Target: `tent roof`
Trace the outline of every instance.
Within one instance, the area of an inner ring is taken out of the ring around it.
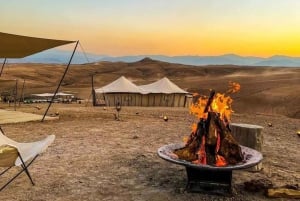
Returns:
[[[22,58],[39,52],[59,46],[67,44],[77,42],[75,41],[58,40],[50,39],[40,38],[24,36],[17,35],[5,33],[0,32],[0,58]]]
[[[188,92],[180,88],[175,84],[168,79],[168,78],[165,77],[153,83],[147,85],[143,85],[139,86],[144,92],[145,93],[163,93],[167,94],[176,93],[184,93],[184,94],[188,93]]]
[[[107,85],[102,87],[102,88],[95,89],[95,92],[98,93],[143,93],[143,91],[141,89],[126,78],[123,76],[121,76],[121,77],[111,83]]]
[[[51,97],[55,94],[53,93],[43,93],[41,94],[33,94],[31,95],[42,97]],[[56,93],[56,96],[70,96],[74,94],[71,94],[61,92]]]
[[[33,94],[31,95],[42,97],[52,97],[53,95],[53,93],[43,93],[41,94]]]

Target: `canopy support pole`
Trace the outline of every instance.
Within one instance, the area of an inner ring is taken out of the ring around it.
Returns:
[[[16,111],[16,105],[18,93],[17,94],[18,90],[18,79],[16,79],[15,87],[14,92],[14,111]]]
[[[52,104],[52,101],[53,103],[55,97],[58,92],[64,78],[68,70],[74,55],[76,50],[79,43],[79,41],[77,41],[74,49],[71,56],[68,64],[62,77],[57,88],[56,89],[56,90],[52,97],[47,109],[46,110],[43,117],[41,121],[42,122],[44,121],[46,114],[47,116],[48,111]]]
[[[7,59],[5,58],[3,63],[2,66],[0,74],[0,78],[1,77],[5,64]]]

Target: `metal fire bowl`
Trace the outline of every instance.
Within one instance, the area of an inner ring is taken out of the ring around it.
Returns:
[[[198,169],[203,169],[219,171],[229,171],[248,168],[257,165],[263,158],[261,153],[255,150],[248,147],[242,146],[240,145],[242,152],[244,156],[244,161],[235,165],[228,165],[223,167],[219,167],[210,165],[194,164],[188,161],[184,160],[178,159],[174,153],[174,150],[184,147],[184,143],[173,143],[175,144],[171,144],[165,145],[159,148],[157,152],[159,156],[163,159],[176,164],[183,165],[183,166]]]

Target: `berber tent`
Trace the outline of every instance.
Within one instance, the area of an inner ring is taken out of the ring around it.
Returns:
[[[147,85],[143,85],[139,86],[144,92],[142,96],[142,100],[143,106],[154,106],[175,107],[185,107],[186,101],[186,94],[188,94],[188,92],[182,89],[168,79],[168,78],[165,77],[153,83]]]
[[[122,77],[103,87],[95,90],[96,95],[97,105],[115,106],[119,102],[123,106],[152,106],[175,107],[185,107],[186,103],[186,96],[187,92],[180,88],[172,82],[166,77],[153,83],[146,85],[138,86],[133,83],[127,79],[123,75]]]
[[[102,103],[106,105],[107,106],[114,106],[118,103],[119,103],[123,106],[140,106],[141,104],[141,99],[143,91],[137,86],[129,80],[123,76],[121,76],[121,77],[109,84],[100,88],[96,89],[95,89],[97,105],[101,104]]]

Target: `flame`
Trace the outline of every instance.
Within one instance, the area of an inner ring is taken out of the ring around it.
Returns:
[[[227,164],[226,159],[222,156],[218,154],[219,148],[220,150],[220,145],[221,141],[220,139],[220,135],[217,131],[216,129],[217,135],[217,142],[215,150],[216,156],[215,155],[216,162],[216,166],[220,167],[221,166],[226,166]]]
[[[207,113],[204,113],[204,109],[206,104],[208,100],[208,98],[206,97],[199,97],[198,101],[194,104],[193,103],[190,107],[190,113],[195,115],[198,119],[205,118],[203,119],[207,119]]]
[[[226,93],[220,94],[222,93],[217,93],[214,98],[208,111],[215,112],[219,114],[220,114],[220,118],[223,120],[230,120],[231,115],[233,111],[232,111],[231,107],[233,100],[230,96],[226,95],[226,94],[238,92],[241,88],[239,83],[234,82],[230,81],[229,84],[229,88]],[[199,119],[204,118],[202,119],[207,119],[208,114],[204,113],[204,109],[208,100],[208,98],[206,97],[200,96],[197,101],[197,102],[191,105],[190,108],[190,113],[193,114]],[[193,96],[199,95],[200,94],[194,93]]]
[[[224,121],[225,123],[229,123],[231,115],[233,112],[231,105],[232,105],[233,100],[228,94],[234,93],[240,90],[240,84],[230,81],[229,84],[229,89],[224,93],[216,93],[209,108],[205,114],[204,110],[208,101],[208,97],[202,96],[196,93],[192,96],[200,96],[197,101],[190,106],[190,113],[194,115],[199,119],[207,119],[208,115],[208,112],[214,112],[220,115],[220,119]],[[220,147],[220,134],[218,130],[214,130],[217,137],[217,142],[216,146],[215,151],[216,166],[226,166],[227,164],[226,159],[222,156],[218,154]],[[198,159],[192,162],[198,164],[207,164],[206,158],[205,143],[205,136],[202,136],[201,146],[197,153]],[[193,122],[192,127],[192,137],[197,131],[197,124]],[[190,138],[185,138],[184,142],[187,143]]]
[[[240,84],[235,82],[229,81],[229,86],[228,84],[229,89],[228,89],[227,93],[235,93],[239,91],[241,87]]]
[[[232,97],[227,96],[224,94],[217,93],[214,98],[211,105],[211,111],[214,112],[219,113],[222,120],[226,118],[226,119],[230,120],[231,113],[234,112],[231,109],[231,105],[233,101],[231,98]]]
[[[206,158],[205,143],[205,136],[202,136],[202,139],[201,146],[197,154],[198,154],[198,159],[194,161],[193,162],[193,163],[198,164],[202,164],[206,165],[207,163]]]
[[[226,159],[222,156],[217,154],[216,157],[216,166],[218,167],[222,166],[226,166],[227,164]]]
[[[230,120],[231,113],[233,112],[231,109],[231,105],[233,101],[229,96],[227,96],[224,94],[217,93],[212,101],[210,109],[207,111],[210,111],[215,112],[220,114],[221,119],[226,119]],[[204,113],[204,109],[208,100],[207,97],[200,97],[196,103],[191,105],[190,109],[190,113],[193,114],[199,119],[204,118],[202,119],[207,119],[208,113]],[[196,128],[193,124],[192,126],[192,131],[194,131],[197,129]]]
[[[194,123],[192,125],[192,133],[195,133],[197,129],[197,125],[198,124]]]

